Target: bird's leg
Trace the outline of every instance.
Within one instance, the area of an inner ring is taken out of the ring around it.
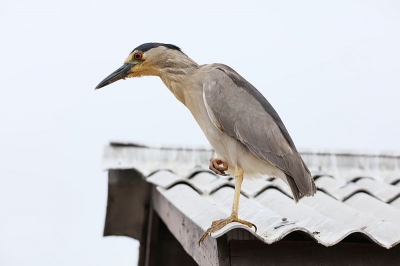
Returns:
[[[203,242],[207,235],[215,232],[219,230],[228,224],[233,222],[237,222],[245,225],[249,227],[249,228],[254,227],[257,232],[257,227],[252,223],[238,218],[239,204],[240,195],[242,180],[243,182],[243,171],[241,167],[236,167],[235,170],[235,186],[234,197],[231,215],[226,219],[216,220],[218,221],[213,221],[211,226],[204,234],[199,241],[199,246],[201,242]]]
[[[209,169],[213,171],[215,173],[219,175],[225,176],[229,175],[224,172],[228,169],[228,164],[225,162],[219,159],[211,159],[210,162]]]

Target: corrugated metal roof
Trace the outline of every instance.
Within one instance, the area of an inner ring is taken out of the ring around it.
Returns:
[[[319,191],[315,197],[302,198],[297,205],[292,201],[290,190],[282,180],[267,177],[243,182],[239,217],[257,224],[258,232],[239,224],[233,222],[211,236],[218,237],[236,228],[241,228],[250,232],[256,238],[268,244],[278,241],[291,232],[300,231],[324,246],[332,246],[352,234],[360,235],[385,248],[390,248],[400,243],[400,183],[399,156],[356,155],[352,154],[307,153],[302,156],[313,171]],[[212,221],[224,218],[230,214],[233,198],[234,184],[231,178],[217,176],[206,169],[213,152],[206,149],[197,150],[191,149],[159,149],[136,146],[110,145],[106,148],[103,164],[106,169],[125,169],[134,168],[148,176],[145,180],[155,185],[157,191],[171,204],[193,222],[205,230],[209,227]]]

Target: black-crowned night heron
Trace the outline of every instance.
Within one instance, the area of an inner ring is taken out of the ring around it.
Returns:
[[[250,227],[255,226],[251,223],[238,218],[239,202],[241,186],[244,176],[256,176],[266,175],[280,178],[287,183],[292,192],[294,201],[297,202],[302,195],[311,196],[316,193],[316,188],[310,172],[298,152],[285,126],[277,113],[271,105],[256,88],[228,66],[221,64],[199,65],[182,52],[180,48],[171,44],[147,43],[139,46],[132,51],[122,66],[97,85],[96,90],[124,78],[147,76],[159,76],[175,97],[189,109],[215,151],[216,155],[210,162],[210,169],[220,175],[228,174],[234,176],[235,182],[235,188],[232,213],[228,218],[212,222],[211,226],[205,233],[198,243],[202,242],[209,233],[215,232],[231,222],[237,222]]]

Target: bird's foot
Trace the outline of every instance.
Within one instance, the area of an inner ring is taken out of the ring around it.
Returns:
[[[198,243],[200,245],[205,239],[208,235],[215,232],[219,230],[228,224],[233,222],[237,222],[247,226],[250,228],[253,227],[255,228],[255,233],[257,230],[257,228],[253,223],[243,220],[240,219],[231,215],[231,216],[226,219],[224,219],[213,221],[211,227],[208,229],[207,230],[201,238]]]
[[[211,159],[210,162],[209,169],[213,171],[215,173],[219,175],[226,176],[228,176],[229,175],[224,172],[228,169],[228,164],[225,162],[219,159]]]

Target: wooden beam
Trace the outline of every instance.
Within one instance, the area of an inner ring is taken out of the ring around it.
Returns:
[[[151,207],[150,212],[150,216],[147,237],[148,237],[146,247],[146,256],[144,266],[156,266],[160,265],[167,266],[183,265],[188,266],[197,266],[197,263],[185,251],[177,240],[171,233],[163,222],[159,217],[155,211]]]
[[[207,266],[225,266],[229,265],[229,259],[227,249],[227,237],[222,237],[218,239],[207,237],[203,243],[199,246],[198,241],[204,233],[204,229],[182,213],[179,208],[167,200],[160,192],[161,188],[157,188],[153,187],[152,192],[152,199],[154,203],[154,209],[158,214],[168,229],[177,240],[186,252],[195,260],[197,264]],[[175,264],[178,265],[185,265],[183,264]]]
[[[325,247],[311,241],[290,241],[282,240],[271,245],[267,245],[257,240],[230,240],[229,244],[230,248],[230,258],[232,266],[241,266],[246,265],[257,266],[266,265],[270,266],[301,265],[322,265],[326,266],[347,265],[357,266],[398,265],[400,258],[400,245],[396,246],[388,250],[371,243],[350,243],[342,242],[330,247]]]

